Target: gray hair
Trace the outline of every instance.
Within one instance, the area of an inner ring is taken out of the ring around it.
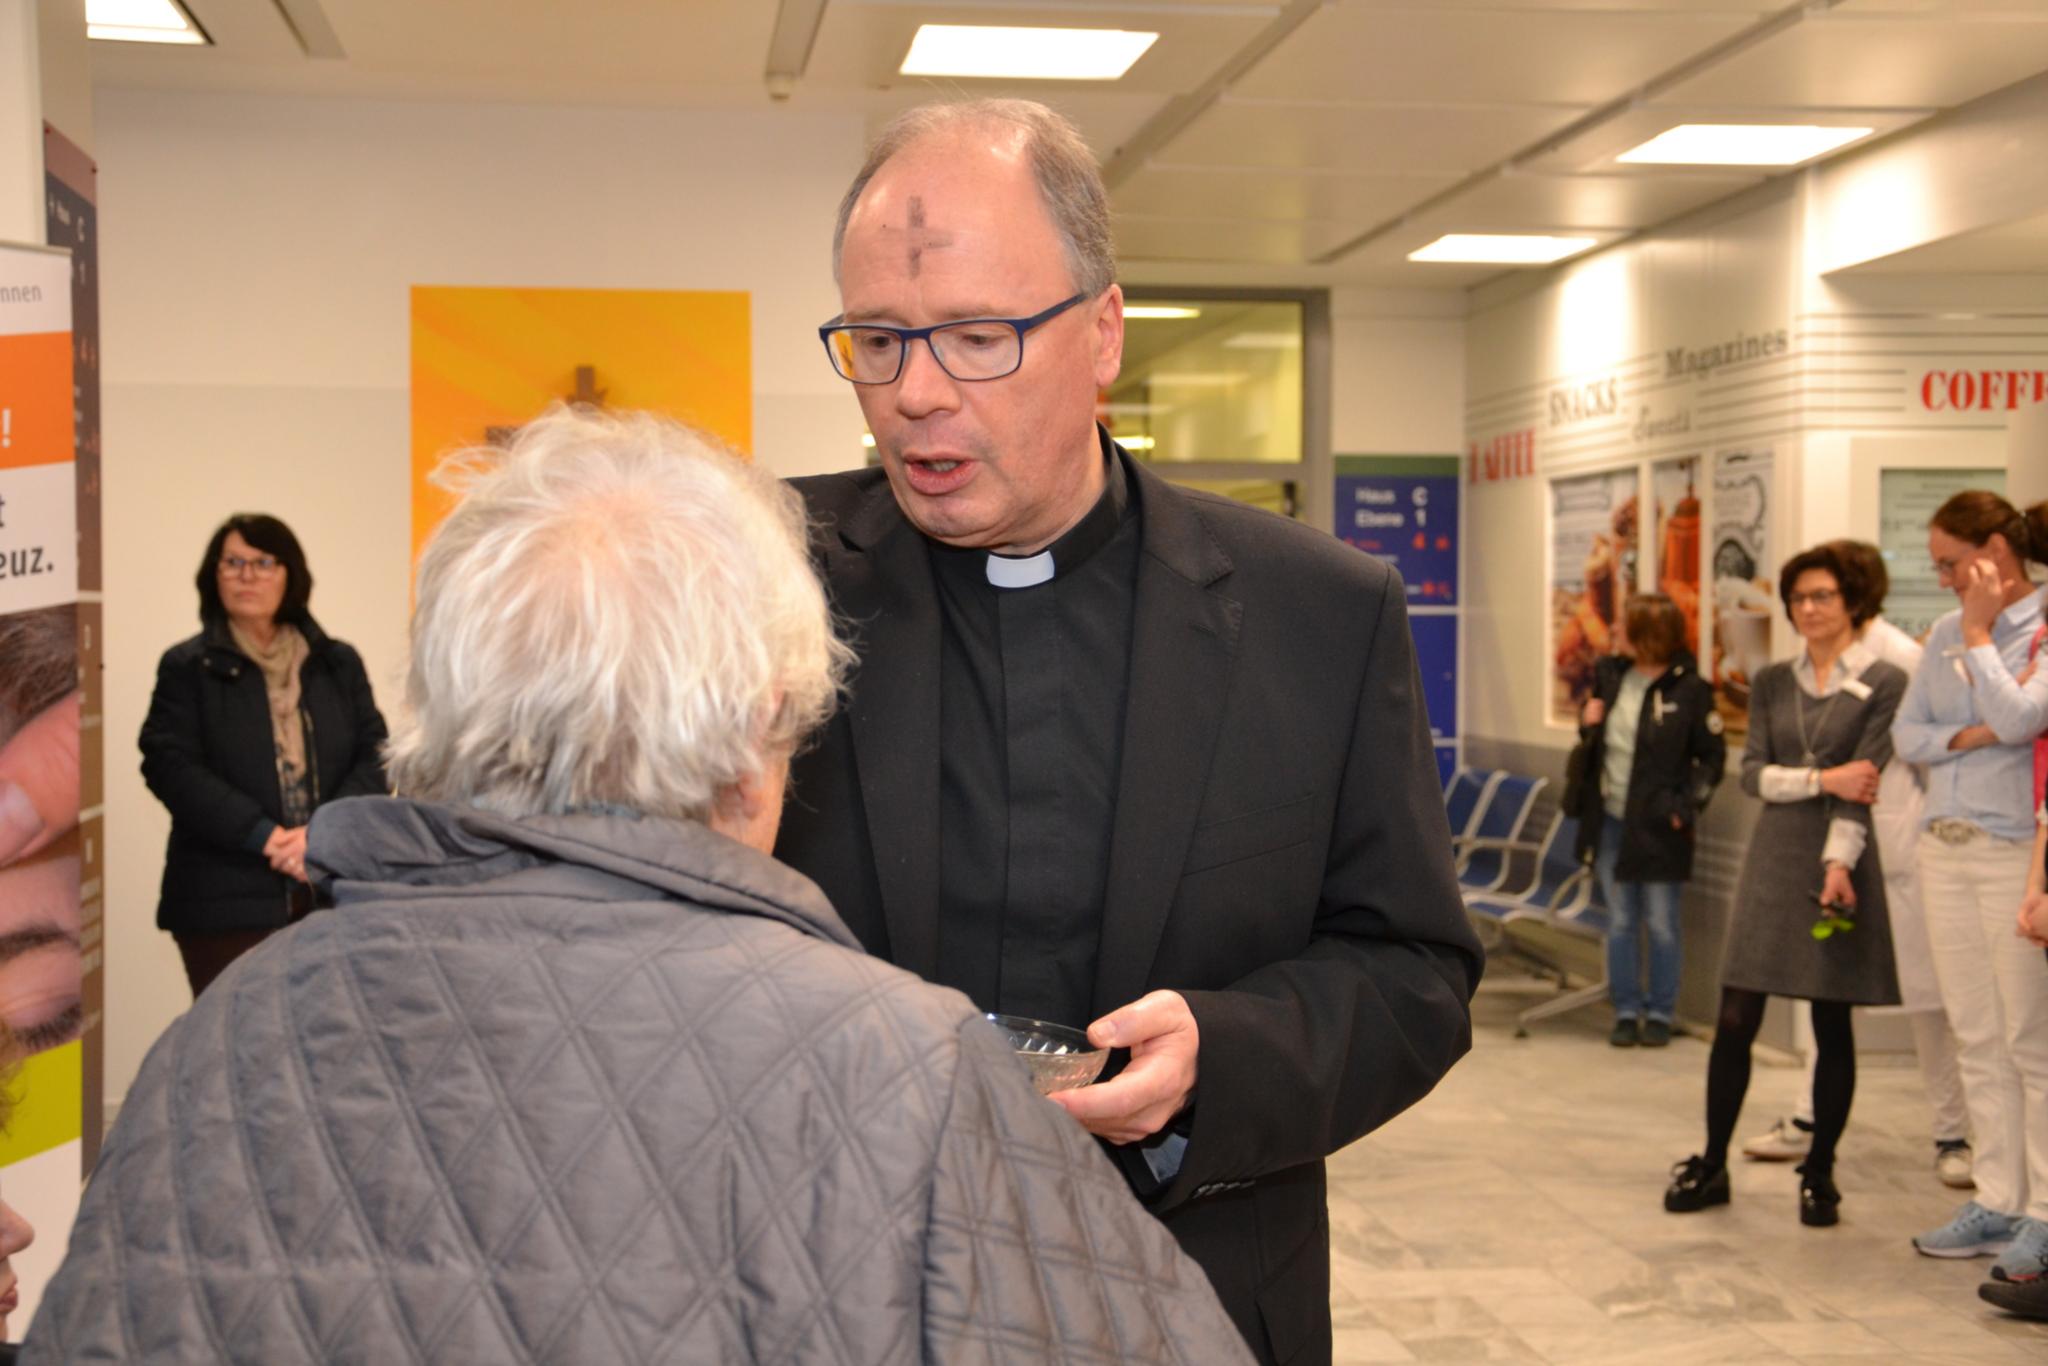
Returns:
[[[768,772],[831,714],[853,655],[833,632],[824,594],[807,558],[804,514],[797,493],[705,435],[649,414],[608,415],[558,406],[521,429],[508,452],[484,447],[455,453],[436,472],[435,481],[463,496],[420,557],[407,707],[387,751],[390,776],[402,795],[471,805],[514,816],[614,805],[653,815],[706,819],[740,778]]]
[[[1052,109],[1034,101],[1006,99],[930,103],[907,110],[890,121],[876,137],[840,205],[833,240],[833,271],[838,281],[844,237],[855,206],[873,177],[892,156],[928,139],[968,132],[1011,129],[1023,132],[1024,146],[1042,202],[1063,242],[1075,290],[1089,297],[1102,292],[1114,282],[1116,266],[1107,195],[1094,154],[1073,124]]]

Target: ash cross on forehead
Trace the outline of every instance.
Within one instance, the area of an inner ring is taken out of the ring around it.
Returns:
[[[921,258],[927,248],[944,250],[953,244],[952,234],[933,231],[927,228],[924,200],[914,195],[908,202],[907,246],[909,275],[917,279],[921,270]]]

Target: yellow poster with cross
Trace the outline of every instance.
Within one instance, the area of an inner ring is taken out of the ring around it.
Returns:
[[[752,452],[751,297],[743,291],[416,286],[411,290],[411,440],[413,552],[416,557],[453,502],[429,477],[449,451],[503,440],[554,402],[571,401],[611,408],[650,410],[706,431],[743,453]]]

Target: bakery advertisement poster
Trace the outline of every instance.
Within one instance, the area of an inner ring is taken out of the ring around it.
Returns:
[[[1770,450],[1745,450],[1717,453],[1713,464],[1712,529],[1708,550],[1713,626],[1712,659],[1704,662],[1714,682],[1717,706],[1729,732],[1746,733],[1751,680],[1772,658],[1772,628],[1779,609],[1774,576],[1779,558],[1772,543],[1774,457]]]
[[[1685,647],[1696,659],[1701,657],[1702,502],[1700,487],[1701,459],[1697,455],[1653,463],[1650,468],[1652,518],[1648,550],[1650,587],[1672,599],[1686,621]]]
[[[1638,570],[1639,471],[1633,464],[1624,469],[1550,481],[1550,673],[1548,715],[1552,724],[1576,726],[1581,704],[1591,693],[1598,659],[1626,648],[1623,608],[1636,583]]]

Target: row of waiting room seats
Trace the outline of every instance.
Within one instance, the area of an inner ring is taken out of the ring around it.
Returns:
[[[1516,1037],[1525,1037],[1529,1024],[1608,999],[1603,946],[1609,918],[1592,871],[1576,857],[1578,821],[1548,795],[1548,780],[1509,772],[1459,767],[1445,785],[1444,796],[1465,907],[1490,954],[1510,956],[1556,978],[1562,989],[1574,971],[1593,978],[1589,985],[1567,990],[1517,1015]]]

